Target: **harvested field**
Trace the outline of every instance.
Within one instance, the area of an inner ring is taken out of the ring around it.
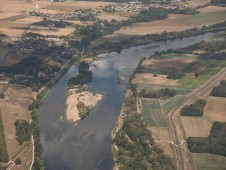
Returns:
[[[72,24],[84,26],[91,25],[94,23],[92,21],[88,21],[84,22],[77,20],[67,20],[67,22],[74,23]]]
[[[214,97],[209,97],[207,103],[206,108],[205,106],[205,111],[204,116],[211,120],[212,121],[226,122],[226,98]]]
[[[209,136],[210,132],[210,130],[212,126],[207,120],[202,117],[194,117],[186,116],[182,116],[181,118],[184,129],[186,136],[186,138],[191,137],[205,137]]]
[[[1,99],[0,102],[0,106],[2,117],[4,127],[5,131],[5,135],[7,147],[9,158],[10,159],[12,160],[15,156],[23,150],[23,148],[30,142],[24,142],[24,144],[22,145],[18,145],[15,134],[15,126],[14,124],[17,119],[24,119],[30,122],[30,111],[28,111],[28,106],[30,105],[31,101],[31,100],[34,96],[34,93],[30,90],[32,89],[22,86],[15,85],[11,85],[5,93],[5,99]],[[21,156],[21,160],[24,159]]]
[[[1,0],[1,2],[0,11],[7,12],[17,12],[22,13],[20,12],[35,10],[36,8],[36,6],[35,6],[37,2],[25,3],[27,2],[21,1],[5,0]],[[51,4],[51,2],[45,1],[38,1],[39,7],[40,9],[45,7],[49,4]]]
[[[16,51],[14,51],[14,50],[10,52],[7,57],[4,63],[3,62],[3,66],[11,66],[18,63],[22,60],[28,57],[28,53],[29,55],[31,51],[28,50],[28,52]]]
[[[178,82],[178,80],[167,79],[166,76],[167,75],[159,75],[156,77],[153,76],[153,74],[147,73],[138,73],[140,74],[136,74],[134,80],[133,78],[133,82],[134,84],[141,83],[149,84],[164,85],[175,86],[179,85]]]
[[[163,114],[162,113],[160,104],[158,100],[142,99],[141,98],[142,113],[143,119],[147,126],[152,127],[167,127],[167,122]]]
[[[175,152],[173,148],[171,142],[170,144],[171,139],[170,135],[169,130],[168,128],[150,127],[152,128],[148,128],[151,130],[152,136],[155,140],[155,143],[163,149],[164,153],[171,157],[173,160],[175,156],[174,153]]]
[[[225,170],[226,168],[226,157],[216,155],[208,154],[192,154],[195,162],[196,168],[196,170]]]
[[[176,95],[175,97],[167,99],[168,100],[162,100],[160,101],[162,106],[163,112],[163,113],[167,113],[174,109],[176,107],[180,104],[182,103],[185,98],[185,96],[180,95]]]
[[[36,23],[37,23],[43,20],[41,17],[25,17],[27,18],[20,19],[15,21],[15,23],[27,24],[30,25]]]
[[[110,21],[113,19],[115,19],[117,21],[121,21],[129,19],[127,18],[129,17],[125,17],[114,14],[116,13],[111,13],[101,12],[100,14],[95,17],[101,20],[105,20]]]
[[[48,27],[40,26],[31,26],[27,32],[40,33],[38,34],[45,35],[52,35],[61,36],[65,36],[70,34],[74,32],[76,30],[73,28],[57,28],[49,29]]]
[[[6,19],[7,18],[13,17],[16,16],[21,15],[21,13],[15,12],[8,12],[6,13],[2,12],[0,16],[0,21],[2,21]],[[9,21],[10,21],[10,20],[9,19]]]
[[[138,90],[140,90],[144,89],[148,91],[158,91],[165,88],[170,88],[176,90],[178,96],[179,95],[185,95],[189,93],[190,91],[191,93],[191,89],[189,89],[173,86],[165,85],[161,85],[155,84],[157,85],[151,84],[152,85],[145,83],[136,83],[138,87]]]
[[[199,12],[202,13],[206,13],[220,11],[225,11],[226,9],[226,7],[214,6],[210,5],[212,6],[208,6],[203,8],[198,9]]]
[[[113,34],[107,35],[96,40],[91,44],[93,44],[97,45],[105,42],[106,41],[114,42],[118,42],[123,38],[138,36],[140,36],[150,34],[159,34],[165,31],[168,32],[183,31],[188,29],[195,28],[195,27],[200,28],[204,25],[210,25],[222,22],[226,19],[226,10],[218,10],[220,11],[208,12],[195,15],[169,15],[169,18],[162,20],[149,22],[145,22],[135,23],[130,26],[126,26],[121,28],[121,29],[114,32]]]
[[[82,9],[90,9],[99,8],[99,7],[111,4],[115,4],[116,3],[108,2],[101,2],[85,1],[69,1],[67,2],[61,2],[50,5],[46,7],[45,8],[45,9],[52,10],[68,11],[72,11],[71,12],[79,8]]]
[[[144,60],[144,61],[141,66],[146,69],[154,71],[165,71],[174,70],[179,71],[181,70],[188,65],[194,61],[191,59],[182,58],[180,59],[175,59],[169,58],[171,59],[150,59]]]
[[[209,3],[209,0],[189,0],[191,1],[181,2],[178,4],[185,5],[186,7],[195,8],[199,6],[202,6]]]

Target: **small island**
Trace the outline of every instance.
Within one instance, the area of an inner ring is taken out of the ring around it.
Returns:
[[[69,94],[66,103],[67,107],[66,112],[66,116],[67,120],[74,121],[72,122],[82,119],[84,119],[92,108],[95,107],[99,100],[100,101],[102,99],[102,95],[100,94],[95,94],[95,95],[89,92],[85,89],[81,91],[80,89],[86,87],[81,87],[79,88],[69,89]]]
[[[92,81],[92,72],[88,70],[90,66],[89,63],[82,61],[84,62],[81,62],[78,68],[78,70],[79,74],[75,77],[70,78],[68,81],[68,89],[69,87],[68,95],[69,93],[66,103],[67,106],[66,111],[66,116],[67,120],[73,121],[77,121],[78,120],[83,119],[88,115],[90,110],[94,107],[95,107],[98,102],[102,99],[102,95],[100,94],[95,94],[95,95],[87,91],[86,84]]]

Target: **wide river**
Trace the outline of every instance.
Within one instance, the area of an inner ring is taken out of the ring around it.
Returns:
[[[57,83],[49,92],[46,98],[40,108],[39,121],[41,140],[44,150],[43,155],[45,170],[111,170],[114,164],[111,151],[111,132],[116,123],[123,100],[124,94],[131,70],[137,66],[141,57],[148,57],[158,51],[163,51],[169,49],[176,49],[186,47],[201,41],[209,37],[209,34],[203,35],[171,41],[152,43],[148,45],[133,47],[122,50],[120,54],[113,52],[99,55],[100,60],[93,62],[90,69],[93,73],[93,78],[92,82],[88,84],[88,89],[94,93],[99,93],[103,95],[103,100],[97,104],[97,105],[84,120],[74,123],[63,120],[60,119],[65,116],[65,102],[67,95],[67,82],[69,78],[77,74],[77,68],[74,64],[69,70]],[[118,85],[116,78],[118,75],[123,76],[125,79],[122,85]],[[152,46],[159,46],[153,49]]]

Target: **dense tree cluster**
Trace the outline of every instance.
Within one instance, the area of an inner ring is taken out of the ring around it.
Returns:
[[[132,94],[127,96],[124,103],[125,107],[125,117],[121,128],[115,135],[113,140],[113,144],[117,146],[117,153],[115,153],[116,162],[119,166],[119,170],[136,169],[176,169],[172,162],[171,158],[164,154],[162,149],[159,148],[155,143],[152,137],[151,133],[144,124],[140,116],[137,112],[136,101],[136,95]],[[135,87],[130,84],[130,90],[135,91]]]
[[[207,137],[190,137],[187,139],[188,147],[191,152],[200,153],[208,153],[215,154],[219,155],[226,156],[226,132],[225,134],[226,128],[226,123],[216,122],[214,122],[209,136]]]
[[[77,107],[79,112],[79,116],[82,120],[83,119],[89,114],[89,107],[88,106],[84,106],[86,105],[82,102],[79,102],[77,105]]]
[[[92,73],[93,72],[89,71],[89,64],[85,62],[81,62],[78,68],[78,70],[79,74],[75,77],[70,78],[68,81],[68,85],[69,87],[71,86],[75,86],[79,85],[81,86],[88,83],[92,81]]]
[[[210,94],[211,96],[220,97],[226,97],[226,80],[223,80],[219,83],[221,84],[213,88]]]
[[[48,20],[45,18],[40,22],[36,23],[36,25],[40,25],[45,26],[50,28],[50,29],[54,27],[59,28],[65,28],[69,26],[73,26],[73,24],[69,22],[61,20],[60,21],[56,21]]]
[[[139,94],[140,97],[145,98],[159,98],[170,97],[174,97],[176,95],[176,91],[173,89],[166,88],[164,89],[159,90],[161,91],[156,92],[152,91],[148,91],[144,89],[141,90]]]
[[[202,99],[198,100],[197,100],[195,104],[193,104],[187,105],[182,108],[181,113],[180,111],[181,116],[203,116],[204,112],[205,104],[206,106],[206,101]]]
[[[174,80],[183,78],[185,75],[183,72],[171,71],[169,73],[168,71],[167,78],[168,79],[173,79]]]
[[[30,140],[31,132],[31,127],[30,123],[29,123],[25,120],[21,120],[17,119],[15,123],[16,134],[18,143],[20,144],[18,145],[22,145],[24,141],[28,141]]]

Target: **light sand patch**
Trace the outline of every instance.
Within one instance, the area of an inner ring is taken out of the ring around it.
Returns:
[[[175,86],[179,85],[178,80],[167,79],[166,76],[167,75],[158,75],[157,77],[153,77],[153,74],[147,73],[138,73],[140,74],[136,74],[135,78],[133,79],[133,83],[137,83],[152,84],[164,85]]]
[[[194,117],[186,116],[182,116],[181,118],[185,133],[187,138],[190,137],[207,137],[209,136],[212,125],[205,119],[202,117]]]
[[[78,111],[77,105],[79,102],[83,102],[85,106],[89,107],[91,109],[96,106],[97,103],[102,99],[102,95],[101,94],[97,94],[93,95],[93,94],[87,91],[84,91],[80,93],[76,93],[77,88],[73,89],[70,89],[68,93],[69,93],[69,95],[66,101],[67,108],[66,109],[66,116],[67,120],[74,121],[80,120],[79,113],[79,109]]]
[[[226,98],[216,97],[209,97],[208,100],[205,110],[205,112],[204,116],[205,116],[213,121],[226,122]]]
[[[36,33],[43,35],[49,35],[62,36],[66,36],[73,33],[75,30],[75,28],[53,28],[51,29],[47,27],[41,26],[31,26],[27,32],[31,32]]]

